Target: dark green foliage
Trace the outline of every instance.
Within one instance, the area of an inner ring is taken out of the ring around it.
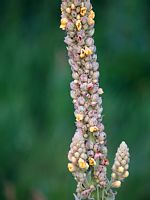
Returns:
[[[70,142],[75,129],[74,125],[73,108],[69,94],[69,85],[71,78],[70,68],[67,62],[67,54],[63,41],[64,33],[59,29],[60,9],[60,1],[56,0],[44,0],[40,1],[30,0],[1,0],[0,5],[0,123],[0,200],[11,200],[11,196],[6,198],[6,190],[11,191],[16,190],[16,200],[23,200],[31,199],[38,200],[37,196],[43,195],[48,200],[56,200],[60,199],[65,200],[73,199],[73,193],[75,189],[75,183],[71,175],[67,170],[67,154]],[[124,200],[128,199],[141,200],[149,200],[150,198],[150,123],[150,41],[149,14],[150,2],[147,0],[93,1],[96,13],[96,27],[95,40],[97,47],[99,60],[101,64],[101,84],[105,92],[103,100],[104,112],[104,122],[108,136],[108,144],[110,161],[112,162],[116,150],[121,141],[124,140],[129,144],[131,155],[130,176],[122,186],[116,199]]]

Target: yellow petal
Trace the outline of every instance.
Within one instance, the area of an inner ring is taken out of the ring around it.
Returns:
[[[89,18],[94,19],[95,17],[95,12],[92,10],[91,9],[89,16]]]
[[[78,161],[78,164],[81,169],[88,169],[89,167],[89,165],[85,162],[87,161],[84,161],[81,157]]]
[[[82,27],[81,21],[79,20],[77,20],[76,23],[77,30],[80,31]]]
[[[81,49],[80,56],[80,58],[84,58],[85,56],[85,50],[83,49]]]
[[[84,16],[86,14],[87,8],[86,7],[82,7],[80,11],[81,16]]]
[[[92,50],[90,48],[86,47],[85,48],[85,53],[86,55],[90,55],[93,54]]]
[[[68,163],[68,169],[70,172],[74,172],[75,171],[75,167],[72,163]]]
[[[88,24],[91,25],[92,25],[96,22],[91,18],[89,16],[88,20]]]
[[[83,114],[78,114],[74,115],[76,116],[76,121],[82,121],[83,119]]]
[[[65,30],[66,26],[68,22],[67,18],[63,18],[61,19],[61,23],[60,27],[61,29]]]
[[[95,127],[90,127],[89,131],[90,129],[90,132],[95,132],[99,130],[98,127],[94,126]]]
[[[87,160],[89,160],[89,165],[94,166],[96,165],[96,161],[92,158],[91,157]]]

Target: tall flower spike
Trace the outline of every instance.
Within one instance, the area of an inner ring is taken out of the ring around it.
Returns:
[[[104,131],[104,126],[102,122],[102,100],[101,96],[103,93],[103,89],[99,85],[99,64],[97,60],[96,48],[93,37],[94,33],[95,15],[90,0],[62,0],[61,9],[62,13],[61,18],[61,23],[60,28],[66,31],[67,35],[64,41],[67,45],[69,63],[71,67],[73,80],[70,85],[71,89],[70,93],[75,109],[74,113],[76,120],[76,131],[71,143],[68,155],[69,162],[68,165],[68,169],[73,175],[77,183],[75,199],[87,199],[100,200],[100,198],[104,199],[115,199],[113,192],[110,188],[110,183],[107,178],[107,167],[109,164],[107,157],[106,134]],[[126,151],[127,149],[124,143],[121,144],[117,158],[115,159],[115,163],[113,167],[112,180],[113,180],[112,187],[118,187],[121,183],[120,181],[124,179],[128,174],[127,169],[128,160]],[[117,161],[121,162],[120,168],[116,167]],[[100,197],[101,193],[104,196]]]
[[[128,177],[129,175],[128,168],[129,170],[129,162],[130,160],[129,155],[130,157],[129,153],[129,149],[126,143],[124,142],[122,142],[119,147],[117,151],[116,155],[112,169],[112,187],[113,187],[117,188],[121,186],[121,181]]]

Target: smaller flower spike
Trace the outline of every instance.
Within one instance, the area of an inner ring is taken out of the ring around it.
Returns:
[[[130,158],[128,157],[130,156],[129,153],[129,149],[126,143],[124,142],[122,142],[119,147],[117,151],[116,155],[112,169],[112,171],[113,171],[111,175],[112,179],[112,187],[119,188],[121,185],[121,181],[125,179],[125,178],[129,176],[129,172],[128,171]]]

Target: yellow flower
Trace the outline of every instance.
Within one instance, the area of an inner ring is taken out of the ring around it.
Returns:
[[[85,48],[85,53],[87,56],[93,54],[92,50],[90,48],[86,47]]]
[[[90,132],[95,132],[99,130],[98,127],[94,126],[95,127],[90,127],[89,131],[90,129]]]
[[[80,58],[84,58],[85,56],[85,50],[83,49],[81,49],[80,56]]]
[[[91,18],[89,16],[88,20],[88,24],[91,25],[92,25],[96,22]]]
[[[95,14],[93,10],[91,10],[89,15],[88,18],[88,23],[89,25],[93,25],[95,23],[94,18],[95,18]]]
[[[94,166],[96,165],[96,161],[91,157],[89,157],[88,161],[89,159],[89,165]]]
[[[77,30],[80,31],[82,27],[81,21],[79,20],[77,20],[76,23]]]
[[[86,14],[87,8],[86,7],[82,7],[80,11],[81,16],[84,16]]]
[[[86,171],[89,167],[89,165],[85,162],[87,161],[84,161],[81,157],[78,161],[78,164],[81,169],[86,169]]]
[[[82,121],[83,119],[83,114],[76,114],[75,117],[76,117],[76,121]]]
[[[68,169],[70,172],[74,172],[75,171],[75,167],[72,163],[68,163]]]
[[[68,22],[67,18],[63,18],[62,17],[61,22],[60,28],[63,30],[65,30],[66,26]]]
[[[91,9],[89,16],[89,18],[94,19],[95,17],[95,12],[92,10]]]

